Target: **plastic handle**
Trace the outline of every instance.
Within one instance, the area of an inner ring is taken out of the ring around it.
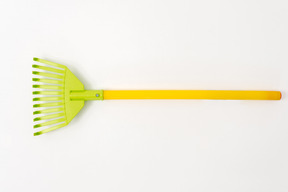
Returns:
[[[104,90],[103,93],[104,100],[119,99],[197,99],[220,100],[281,100],[281,91],[247,91],[225,90]]]

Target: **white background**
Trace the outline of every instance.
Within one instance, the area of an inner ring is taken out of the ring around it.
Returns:
[[[235,191],[268,192],[272,191],[283,192],[288,190],[288,104],[287,99],[288,77],[287,73],[288,57],[288,2],[284,0],[248,0],[238,1],[220,0],[216,1],[210,0],[199,1],[183,0],[114,1],[108,0],[51,0],[47,1],[31,0],[1,0],[0,5],[1,96],[0,125],[0,192],[49,192],[78,191],[120,192],[175,191],[228,192]],[[84,83],[86,89],[203,89],[280,90],[283,94],[282,101],[203,101],[199,100],[93,101],[89,102],[68,126],[38,137],[33,137],[32,92],[32,57],[38,57],[67,65],[76,76]]]

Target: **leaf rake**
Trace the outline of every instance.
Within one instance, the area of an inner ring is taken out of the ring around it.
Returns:
[[[68,125],[70,122],[84,106],[86,100],[98,100],[121,99],[194,99],[239,100],[281,100],[281,91],[249,91],[227,90],[104,90],[85,90],[84,86],[72,72],[65,66],[60,64],[37,58],[33,59],[43,65],[32,65],[36,70],[32,73],[37,76],[41,76],[41,78],[35,78],[31,79],[36,83],[32,86],[38,91],[33,91],[33,95],[37,96],[32,100],[36,103],[32,106],[36,109],[33,113],[35,116],[34,121],[38,123],[33,126],[38,129],[38,128],[47,127],[44,129],[33,134],[35,136],[55,130]]]

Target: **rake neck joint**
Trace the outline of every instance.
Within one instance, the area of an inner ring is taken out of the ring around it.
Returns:
[[[74,90],[70,92],[70,100],[103,100],[104,96],[103,98],[103,90]]]

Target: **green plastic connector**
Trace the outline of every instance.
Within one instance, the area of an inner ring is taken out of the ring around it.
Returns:
[[[78,91],[71,91],[70,94],[70,99],[74,101],[75,100],[103,100],[103,90],[84,90],[80,91],[76,90]]]

